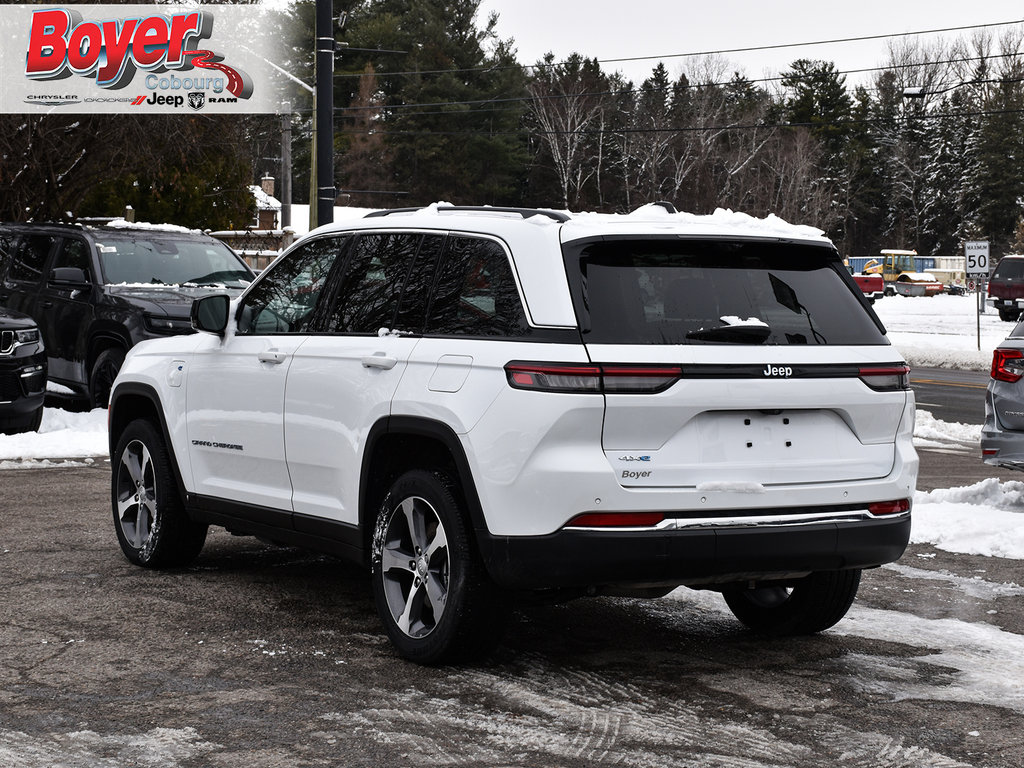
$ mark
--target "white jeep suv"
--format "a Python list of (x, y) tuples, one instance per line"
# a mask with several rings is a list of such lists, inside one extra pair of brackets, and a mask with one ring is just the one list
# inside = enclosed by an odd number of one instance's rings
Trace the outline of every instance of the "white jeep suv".
[(739, 620), (756, 631), (774, 634), (817, 633), (843, 618), (856, 593), (862, 570), (898, 559), (907, 545), (918, 462), (912, 443), (914, 408), (907, 367), (832, 246), (817, 230), (725, 212), (694, 217), (658, 203), (621, 216), (439, 205), (383, 212), (315, 230), (282, 255), (236, 301), (214, 295), (194, 302), (192, 317), (199, 334), (146, 342), (130, 351), (109, 399), (113, 514), (120, 545), (130, 562), (149, 567), (183, 566), (201, 551), (208, 525), (348, 557), (369, 566), (380, 619), (401, 655), (433, 664), (485, 647), (507, 600), (516, 594), (661, 596), (680, 585), (720, 591)]

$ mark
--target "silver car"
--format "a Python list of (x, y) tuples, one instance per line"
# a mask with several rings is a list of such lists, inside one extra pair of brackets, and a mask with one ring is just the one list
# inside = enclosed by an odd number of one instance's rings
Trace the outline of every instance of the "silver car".
[(1019, 322), (1007, 338), (994, 350), (991, 371), (991, 378), (988, 385), (985, 404), (985, 421), (982, 432), (981, 446), (984, 463), (1024, 471), (1024, 322)]

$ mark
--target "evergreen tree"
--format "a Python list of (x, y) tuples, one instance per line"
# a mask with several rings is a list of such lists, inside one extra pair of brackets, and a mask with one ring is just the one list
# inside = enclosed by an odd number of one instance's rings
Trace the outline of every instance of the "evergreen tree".
[(407, 191), (410, 205), (439, 201), (508, 204), (521, 200), (526, 166), (525, 140), (519, 129), (525, 104), (525, 75), (509, 44), (495, 40), (493, 15), (480, 30), (475, 23), (480, 0), (369, 0), (355, 9), (347, 37), (353, 48), (378, 48), (403, 51), (404, 55), (353, 52), (344, 56), (346, 65), (361, 72), (367, 60), (386, 57), (390, 66), (378, 68), (377, 77), (386, 102), (381, 116), (391, 163), (381, 169), (379, 187)]

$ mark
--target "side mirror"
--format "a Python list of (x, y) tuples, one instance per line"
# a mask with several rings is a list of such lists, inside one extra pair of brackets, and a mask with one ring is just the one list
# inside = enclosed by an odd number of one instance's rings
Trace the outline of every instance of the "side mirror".
[(223, 338), (228, 322), (230, 299), (227, 294), (216, 294), (203, 297), (194, 301), (191, 308), (191, 319), (192, 327), (196, 330), (215, 334)]
[(83, 290), (91, 288), (91, 284), (86, 275), (84, 270), (76, 267), (59, 267), (52, 270), (48, 282), (57, 286), (79, 290)]

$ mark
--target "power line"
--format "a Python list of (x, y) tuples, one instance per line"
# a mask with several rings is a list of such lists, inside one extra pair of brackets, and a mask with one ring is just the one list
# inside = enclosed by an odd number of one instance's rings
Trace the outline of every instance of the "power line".
[[(881, 34), (853, 37), (746, 47), (650, 56), (595, 59), (598, 63), (619, 63), (636, 61), (708, 56), (835, 44), (907, 37), (1001, 27), (1024, 23), (1024, 19), (1010, 21), (923, 30), (910, 32)], [(375, 74), (385, 76), (442, 74), (500, 70), (521, 67), (525, 69), (542, 69), (566, 64), (568, 60), (563, 61), (530, 65), (485, 65), (477, 67), (458, 69), (389, 71), (379, 71)], [(363, 73), (335, 73), (334, 78), (360, 78)]]
[[(641, 87), (614, 91), (595, 91), (566, 94), (554, 94), (541, 97), (529, 96), (457, 101), (352, 106), (335, 108), (335, 112), (340, 114), (364, 111), (391, 111), (429, 107), (435, 110), (415, 112), (410, 116), (446, 114), (454, 116), (482, 114), (488, 112), (511, 111), (512, 107), (473, 110), (462, 112), (437, 110), (438, 107), (487, 105), (510, 103), (532, 102), (539, 99), (556, 100), (575, 98), (614, 96), (646, 93)], [(1020, 56), (1020, 52), (994, 55), (889, 65), (876, 67), (837, 71), (837, 75), (863, 74), (921, 67), (985, 61)], [(724, 87), (735, 83), (735, 80), (690, 84), (688, 88)], [(780, 82), (784, 75), (752, 79), (743, 78), (741, 82), (749, 84)], [(676, 84), (671, 84), (665, 88), (650, 89), (650, 93), (667, 92), (675, 88)], [(996, 79), (983, 82), (1019, 82), (1016, 80), (1002, 80)], [(864, 87), (870, 92), (878, 89)]]
[[(660, 128), (612, 128), (569, 130), (544, 130), (538, 129), (484, 132), (478, 130), (456, 131), (403, 131), (385, 130), (375, 131), (377, 135), (408, 136), (478, 136), (485, 135), (489, 137), (506, 136), (563, 135), (638, 134), (711, 132), (768, 129), (822, 128), (872, 124), (885, 121), (878, 118), (850, 119), (815, 122), (761, 123), (734, 124), (703, 126), (676, 126)], [(1024, 109), (980, 110), (968, 112), (903, 114), (898, 121), (980, 117), (1024, 114)], [(360, 134), (365, 131), (338, 130), (337, 133)]]

